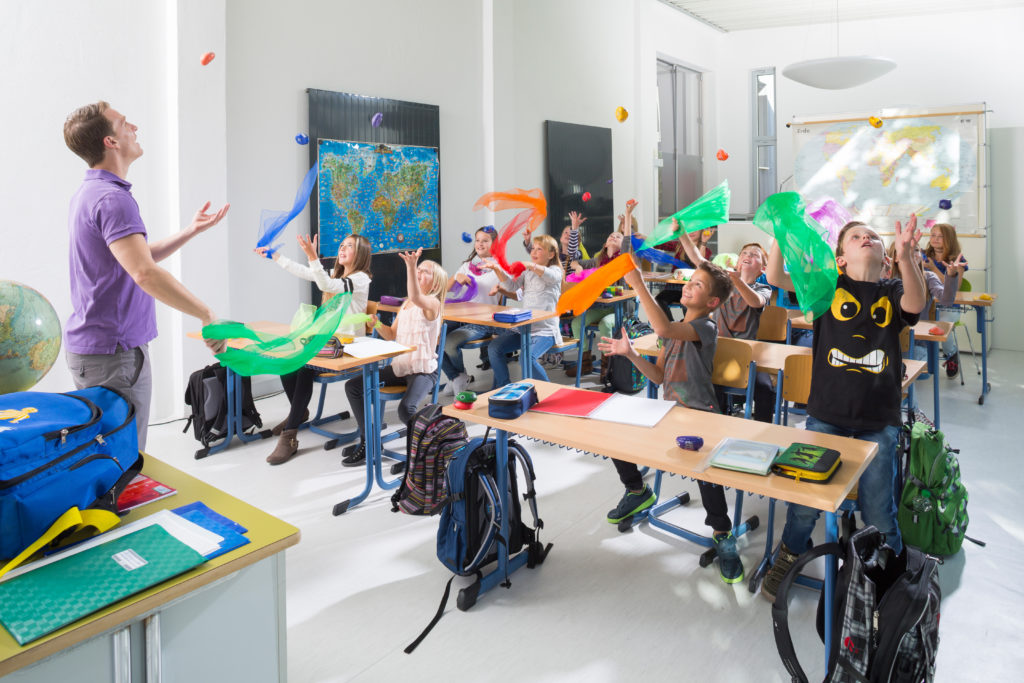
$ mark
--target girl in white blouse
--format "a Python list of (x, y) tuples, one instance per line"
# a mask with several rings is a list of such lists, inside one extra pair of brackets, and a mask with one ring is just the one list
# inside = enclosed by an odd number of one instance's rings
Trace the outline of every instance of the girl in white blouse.
[[(304, 280), (315, 282), (319, 289), (326, 294), (351, 293), (351, 300), (346, 314), (365, 314), (371, 278), (370, 271), (372, 248), (367, 238), (361, 235), (349, 235), (340, 244), (335, 267), (329, 276), (320, 261), (318, 253), (318, 235), (311, 239), (301, 235), (296, 238), (308, 259), (308, 265), (302, 265), (291, 260), (275, 251), (271, 258), (286, 271)], [(309, 416), (308, 406), (312, 393), (316, 371), (304, 366), (295, 372), (281, 377), (282, 384), (290, 403), (289, 417), (272, 429), (272, 433), (279, 436), (279, 440), (273, 451), (266, 459), (272, 465), (282, 464), (291, 458), (298, 450), (297, 432), (299, 427)], [(338, 326), (337, 334), (345, 336), (361, 336), (363, 332), (361, 325)], [(267, 247), (262, 247), (255, 250), (257, 254), (266, 257)]]
[[(425, 397), (433, 390), (436, 379), (438, 339), (442, 322), (443, 297), (447, 288), (448, 275), (439, 264), (428, 259), (416, 266), (422, 251), (421, 247), (414, 252), (399, 253), (406, 266), (408, 296), (396, 316), (392, 325), (387, 326), (374, 319), (374, 325), (381, 337), (414, 349), (413, 352), (396, 356), (390, 365), (382, 369), (380, 376), (385, 385), (407, 387), (398, 407), (398, 414), (401, 421), (411, 428), (410, 422)], [(358, 425), (361, 440), (343, 451), (342, 465), (347, 466), (358, 466), (365, 463), (365, 433), (362, 377), (346, 381), (345, 390)]]

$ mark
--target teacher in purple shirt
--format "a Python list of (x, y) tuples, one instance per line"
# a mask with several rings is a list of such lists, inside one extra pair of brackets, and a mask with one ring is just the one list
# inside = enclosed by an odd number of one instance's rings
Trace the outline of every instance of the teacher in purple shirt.
[[(71, 200), (69, 217), (71, 298), (73, 310), (65, 329), (66, 360), (77, 388), (102, 385), (121, 391), (135, 406), (139, 448), (145, 450), (152, 390), (152, 383), (148, 343), (157, 336), (154, 299), (200, 320), (205, 325), (215, 320), (214, 312), (158, 264), (197, 235), (220, 222), (230, 208), (227, 204), (213, 214), (207, 201), (184, 230), (151, 244), (126, 177), (130, 165), (144, 153), (136, 138), (137, 127), (102, 100), (71, 112), (64, 125), (65, 144), (89, 165), (83, 182)], [(207, 344), (215, 354), (223, 350), (223, 341), (207, 340)]]

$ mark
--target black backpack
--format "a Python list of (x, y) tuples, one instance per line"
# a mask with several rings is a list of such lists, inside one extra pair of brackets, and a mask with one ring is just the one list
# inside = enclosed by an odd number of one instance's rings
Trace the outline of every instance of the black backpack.
[(448, 493), (445, 474), (450, 457), (467, 444), (467, 434), (465, 424), (460, 420), (442, 414), (440, 405), (431, 404), (418, 411), (412, 418), (407, 434), (407, 460), (402, 483), (392, 497), (392, 511), (415, 515), (435, 515), (447, 503)]
[[(185, 404), (191, 407), (191, 413), (182, 432), (186, 432), (192, 426), (196, 440), (203, 444), (204, 448), (198, 450), (194, 456), (198, 459), (207, 455), (212, 445), (226, 436), (227, 428), (227, 393), (226, 389), (227, 369), (219, 364), (212, 364), (190, 374), (185, 393)], [(262, 420), (255, 406), (252, 394), (250, 377), (242, 377), (242, 432), (248, 432), (262, 427)]]
[[(543, 544), (538, 538), (544, 522), (538, 516), (534, 486), (535, 474), (529, 454), (512, 439), (508, 445), (508, 498), (511, 509), (505, 510), (498, 494), (496, 462), (496, 442), (485, 437), (471, 439), (449, 461), (446, 473), (448, 500), (442, 511), (437, 536), (437, 556), (443, 564), (459, 576), (477, 576), (477, 583), (460, 591), (456, 606), (464, 612), (475, 604), (483, 568), (497, 560), (499, 544), (506, 546), (509, 559), (521, 552), (527, 552), (527, 567), (532, 568), (542, 563), (552, 546)], [(432, 620), (416, 640), (404, 650), (410, 654), (443, 616), (454, 576), (448, 582), (438, 609)], [(534, 523), (533, 527), (523, 522), (517, 472), (521, 468), (526, 484), (526, 491), (521, 498), (529, 504)], [(502, 537), (500, 531), (502, 519), (507, 515), (509, 522), (509, 538)], [(512, 584), (506, 575), (502, 586), (508, 587)]]
[[(607, 362), (607, 367), (602, 367), (602, 378), (606, 391), (630, 394), (636, 394), (647, 386), (647, 379), (639, 369), (628, 359), (622, 356), (604, 356), (602, 363)], [(646, 323), (634, 316), (625, 320), (623, 324), (629, 339), (634, 340), (645, 335), (653, 333), (653, 329)], [(621, 338), (622, 331), (620, 327), (613, 332), (614, 338)]]
[[(842, 562), (836, 587), (828, 667), (825, 680), (830, 683), (916, 683), (933, 680), (937, 648), (941, 593), (938, 577), (938, 561), (905, 544), (903, 555), (895, 556), (875, 527), (869, 526), (854, 532), (844, 546), (836, 543), (821, 545), (801, 555), (780, 584), (772, 613), (776, 643), (781, 657), (794, 682), (807, 682), (806, 677), (796, 657), (789, 631), (787, 597), (793, 581), (803, 567), (817, 558), (829, 554), (837, 556)], [(818, 607), (818, 632), (824, 641), (824, 596), (823, 592)]]

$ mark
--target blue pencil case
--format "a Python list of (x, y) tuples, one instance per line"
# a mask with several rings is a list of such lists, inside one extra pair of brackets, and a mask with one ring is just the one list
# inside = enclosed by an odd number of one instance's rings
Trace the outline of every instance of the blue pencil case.
[(532, 319), (532, 312), (527, 309), (510, 309), (508, 310), (494, 313), (493, 318), (496, 322), (509, 323), (516, 323), (527, 320)]
[(518, 382), (506, 385), (488, 399), (488, 416), (500, 419), (516, 419), (537, 403), (538, 399), (535, 387), (531, 384), (524, 382)]

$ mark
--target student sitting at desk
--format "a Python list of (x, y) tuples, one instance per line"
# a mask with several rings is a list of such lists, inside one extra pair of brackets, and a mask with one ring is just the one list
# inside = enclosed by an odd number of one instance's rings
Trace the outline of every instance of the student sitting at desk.
[[(681, 285), (675, 284), (666, 284), (655, 298), (657, 302), (670, 321), (672, 320), (671, 305), (680, 304)], [(698, 252), (704, 259), (710, 261), (713, 253), (707, 243), (715, 233), (715, 227), (699, 231), (695, 245)], [(693, 266), (697, 265), (688, 257), (682, 238), (674, 242), (670, 242), (656, 248), (663, 249), (667, 246), (674, 247), (673, 257), (677, 260), (688, 262)]]
[[(761, 280), (768, 257), (759, 243), (750, 243), (743, 246), (738, 257), (737, 270), (727, 272), (733, 284), (732, 293), (714, 313), (719, 336), (755, 340), (761, 315), (771, 296), (771, 286)], [(755, 378), (753, 416), (756, 421), (773, 422), (775, 394), (769, 373), (757, 372)], [(697, 265), (706, 261), (686, 231), (680, 239), (691, 261)], [(716, 395), (722, 410), (728, 413), (730, 399), (721, 388), (716, 386)], [(673, 229), (678, 229), (678, 223), (673, 219)]]
[[(470, 284), (470, 277), (475, 279), (477, 292), (469, 301), (488, 304), (500, 304), (500, 296), (489, 293), (499, 282), (496, 273), (484, 268), (484, 264), (491, 258), (491, 250), (496, 234), (494, 227), (486, 226), (476, 230), (473, 250), (448, 282), (449, 291), (457, 281), (460, 285)], [(455, 395), (465, 390), (474, 379), (467, 373), (461, 349), (467, 344), (485, 338), (493, 334), (493, 329), (483, 325), (470, 324), (454, 325), (450, 322), (442, 362), (442, 370), (451, 380), (450, 387)]]
[[(584, 270), (600, 268), (618, 256), (623, 248), (624, 235), (621, 231), (621, 225), (632, 218), (632, 212), (637, 203), (628, 203), (625, 214), (620, 222), (620, 229), (609, 234), (602, 248), (593, 259), (575, 260), (570, 265), (571, 269), (578, 273)], [(612, 336), (615, 314), (606, 307), (595, 306), (591, 308), (581, 317), (577, 316), (572, 320), (571, 327), (573, 338), (580, 338), (587, 326), (597, 322), (599, 337)], [(581, 373), (586, 374), (592, 371), (594, 358), (590, 351), (584, 351), (582, 358), (583, 367)], [(576, 370), (575, 363), (566, 368), (567, 375), (575, 378)], [(602, 375), (607, 372), (607, 367), (602, 365)]]
[[(926, 272), (930, 272), (944, 282), (948, 277), (952, 277), (958, 281), (962, 275), (968, 268), (967, 262), (961, 250), (954, 226), (947, 223), (938, 223), (932, 226), (928, 245), (924, 253), (924, 265)], [(959, 368), (958, 349), (954, 335), (950, 334), (946, 342), (941, 345), (946, 358), (945, 366), (947, 377), (951, 378), (957, 375)], [(949, 308), (944, 305), (937, 310), (937, 319), (956, 323), (959, 319), (959, 308)]]
[[(840, 271), (831, 308), (813, 320), (814, 332), (812, 371), (806, 426), (808, 430), (877, 442), (878, 452), (858, 481), (858, 501), (864, 525), (872, 525), (885, 535), (886, 542), (897, 554), (903, 550), (897, 521), (896, 490), (897, 444), (901, 415), (902, 368), (899, 337), (903, 326), (915, 324), (925, 303), (925, 287), (919, 269), (907, 268), (905, 280), (880, 279), (885, 258), (880, 237), (864, 224), (853, 220), (841, 229), (837, 242), (836, 261)], [(790, 503), (778, 555), (764, 581), (761, 594), (772, 603), (784, 575), (807, 547), (820, 510)], [(896, 222), (896, 250), (901, 261), (910, 262), (915, 258), (916, 216), (912, 215), (905, 230)], [(792, 290), (792, 281), (783, 273), (781, 249), (776, 241), (772, 248), (767, 269), (770, 284)]]
[[(370, 273), (372, 246), (366, 237), (361, 235), (350, 235), (343, 240), (339, 246), (335, 267), (329, 277), (319, 259), (318, 248), (318, 235), (311, 240), (301, 235), (296, 238), (308, 259), (308, 266), (304, 266), (291, 260), (275, 251), (271, 258), (286, 271), (302, 279), (315, 282), (319, 289), (326, 294), (351, 293), (352, 297), (348, 309), (349, 314), (365, 314), (371, 278)], [(309, 418), (308, 404), (311, 398), (316, 371), (305, 366), (292, 373), (281, 376), (281, 382), (291, 405), (287, 418), (272, 429), (273, 434), (279, 436), (279, 440), (272, 452), (266, 459), (269, 464), (278, 465), (288, 461), (298, 450), (297, 432), (300, 425)], [(360, 324), (358, 328), (351, 326), (340, 326), (336, 334), (343, 336), (362, 336), (364, 332)], [(268, 247), (260, 247), (254, 251), (265, 258)]]
[[(641, 305), (657, 335), (667, 341), (654, 365), (634, 350), (626, 334), (617, 339), (603, 338), (599, 347), (606, 354), (624, 355), (652, 382), (662, 385), (665, 396), (689, 408), (718, 413), (718, 403), (711, 379), (717, 339), (716, 325), (709, 316), (731, 293), (732, 283), (725, 271), (705, 260), (681, 291), (681, 300), (686, 309), (686, 316), (682, 322), (670, 322), (644, 285), (640, 271), (634, 269), (625, 276), (626, 282), (637, 292)], [(706, 512), (706, 524), (712, 527), (722, 581), (730, 584), (742, 581), (744, 572), (737, 549), (723, 486), (698, 480), (702, 503)], [(608, 512), (607, 522), (615, 524), (653, 505), (656, 495), (644, 482), (636, 464), (612, 459), (626, 491), (616, 508)]]
[[(380, 371), (380, 380), (386, 386), (406, 386), (406, 391), (398, 406), (398, 418), (411, 429), (410, 421), (425, 397), (433, 390), (437, 377), (437, 347), (442, 321), (442, 307), (448, 276), (440, 264), (428, 259), (416, 266), (422, 251), (421, 247), (414, 252), (399, 253), (406, 266), (408, 296), (389, 327), (373, 317), (374, 327), (383, 339), (395, 341), (415, 350), (395, 357), (389, 365)], [(343, 450), (342, 465), (351, 467), (365, 464), (366, 442), (366, 429), (363, 405), (363, 378), (357, 377), (346, 381), (345, 390), (357, 423), (360, 438), (358, 444), (350, 445)]]
[[(493, 261), (483, 266), (495, 272), (502, 283), (491, 290), (491, 294), (503, 293), (506, 297), (517, 298), (516, 291), (523, 288), (522, 308), (549, 311), (555, 310), (561, 291), (563, 272), (558, 260), (558, 243), (549, 235), (540, 235), (532, 238), (529, 262), (524, 262), (525, 270), (519, 277), (512, 279)], [(532, 377), (547, 381), (548, 377), (540, 361), (540, 356), (561, 340), (557, 318), (549, 318), (533, 323), (530, 329), (532, 342), (531, 349)], [(520, 343), (520, 333), (514, 329), (509, 329), (492, 341), (488, 348), (488, 354), (494, 377), (493, 389), (506, 385), (510, 380), (506, 355), (518, 347)]]

